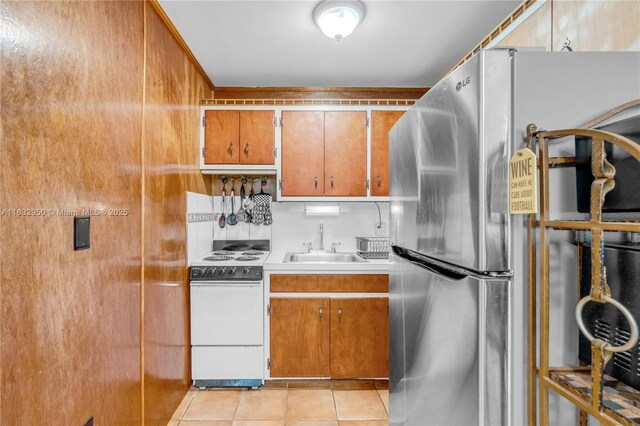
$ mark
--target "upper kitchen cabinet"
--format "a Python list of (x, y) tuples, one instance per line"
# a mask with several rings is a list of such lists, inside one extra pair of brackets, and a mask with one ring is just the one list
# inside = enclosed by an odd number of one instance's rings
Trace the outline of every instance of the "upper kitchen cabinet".
[(275, 121), (274, 111), (252, 110), (239, 111), (240, 121), (240, 164), (271, 165), (275, 165), (274, 139), (275, 129), (274, 125)]
[(239, 116), (238, 111), (205, 111), (205, 148), (203, 154), (205, 164), (239, 164)]
[(275, 174), (279, 183), (275, 194), (278, 201), (387, 201), (389, 196), (388, 167), (389, 145), (388, 135), (390, 129), (407, 109), (409, 105), (370, 105), (365, 100), (362, 106), (356, 100), (346, 105), (290, 105), (286, 103), (270, 105), (247, 103), (252, 100), (243, 100), (233, 104), (202, 105), (201, 146), (202, 150), (201, 171), (208, 174)]
[(280, 189), (282, 196), (313, 197), (319, 196), (334, 197), (363, 197), (367, 195), (367, 131), (367, 111), (282, 111), (282, 156)]
[(372, 111), (371, 124), (371, 196), (389, 196), (389, 131), (398, 120), (404, 113), (404, 111), (380, 111), (376, 110)]
[(325, 194), (329, 196), (367, 196), (366, 137), (367, 120), (366, 111), (327, 111), (324, 115)]
[(282, 129), (282, 168), (280, 186), (282, 196), (324, 196), (324, 190), (324, 111), (282, 111), (281, 125)]
[(206, 110), (204, 114), (204, 147), (203, 156), (205, 165), (275, 165), (275, 152), (274, 148), (275, 134), (275, 113), (271, 110)]

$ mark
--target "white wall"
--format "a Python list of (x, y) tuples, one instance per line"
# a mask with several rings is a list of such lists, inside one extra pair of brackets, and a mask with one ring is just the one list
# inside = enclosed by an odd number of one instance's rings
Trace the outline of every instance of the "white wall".
[[(312, 242), (314, 250), (319, 248), (319, 224), (321, 219), (324, 224), (324, 244), (325, 250), (330, 250), (332, 242), (342, 242), (337, 251), (356, 252), (355, 237), (369, 237), (376, 236), (375, 225), (378, 221), (378, 210), (373, 202), (347, 202), (337, 203), (340, 207), (340, 214), (336, 216), (305, 216), (304, 202), (285, 202), (272, 204), (274, 222), (272, 226), (272, 251), (300, 251), (304, 248), (302, 242)], [(382, 220), (386, 225), (387, 233), (383, 236), (388, 236), (389, 213), (389, 202), (379, 202)]]
[[(330, 250), (332, 242), (342, 242), (337, 251), (356, 252), (355, 237), (388, 236), (389, 216), (389, 202), (378, 202), (383, 222), (386, 228), (382, 234), (376, 234), (375, 226), (379, 221), (378, 210), (373, 202), (354, 202), (326, 203), (334, 205), (338, 203), (341, 213), (337, 216), (305, 216), (305, 202), (290, 202), (272, 203), (273, 224), (269, 226), (240, 223), (234, 226), (227, 225), (224, 229), (219, 227), (217, 220), (222, 210), (221, 196), (209, 197), (199, 194), (192, 194), (212, 199), (215, 222), (211, 224), (212, 231), (202, 228), (199, 232), (201, 238), (209, 238), (207, 245), (208, 251), (200, 255), (207, 254), (211, 249), (211, 239), (220, 240), (255, 239), (271, 239), (272, 245), (272, 251), (301, 251), (303, 247), (302, 242), (312, 242), (314, 250), (319, 248), (319, 224), (322, 219), (324, 223), (324, 242), (325, 250)], [(240, 199), (236, 196), (235, 203), (236, 211), (239, 207)], [(230, 207), (226, 206), (226, 213), (230, 213)], [(201, 241), (199, 247), (204, 247), (205, 243)]]
[(212, 251), (212, 244), (214, 224), (213, 197), (201, 193), (186, 192), (187, 216), (187, 259), (189, 264), (194, 260), (207, 254)]

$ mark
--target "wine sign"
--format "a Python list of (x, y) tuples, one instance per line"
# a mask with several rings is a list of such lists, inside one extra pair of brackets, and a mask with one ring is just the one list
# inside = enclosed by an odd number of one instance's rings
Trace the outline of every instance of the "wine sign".
[(537, 159), (535, 154), (530, 148), (524, 148), (515, 152), (510, 161), (509, 166), (509, 208), (511, 214), (531, 214), (539, 212), (537, 202), (538, 198), (537, 191)]

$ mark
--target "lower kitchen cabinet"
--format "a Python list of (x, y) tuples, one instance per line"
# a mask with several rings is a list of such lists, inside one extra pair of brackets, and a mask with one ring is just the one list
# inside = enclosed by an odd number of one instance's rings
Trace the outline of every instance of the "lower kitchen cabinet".
[(365, 298), (361, 299), (331, 299), (331, 324), (330, 365), (331, 377), (336, 379), (353, 378), (377, 378), (388, 377), (389, 371), (389, 345), (388, 298)]
[(388, 298), (270, 298), (270, 377), (329, 377), (338, 379), (355, 378), (373, 378), (388, 377), (389, 330), (388, 325)]
[(330, 327), (329, 314), (330, 298), (271, 298), (270, 303), (270, 365), (271, 377), (326, 377), (330, 376), (329, 358), (330, 354)]

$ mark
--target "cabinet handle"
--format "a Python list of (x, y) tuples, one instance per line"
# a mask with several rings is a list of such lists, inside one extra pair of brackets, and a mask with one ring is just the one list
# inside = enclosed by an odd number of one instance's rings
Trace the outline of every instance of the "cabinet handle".
[(319, 306), (319, 319), (322, 320), (323, 318), (323, 307), (321, 306)]
[(379, 189), (381, 186), (381, 176), (379, 175), (377, 175), (377, 185)]
[(316, 177), (314, 178), (315, 182), (314, 189), (317, 190), (318, 188), (318, 176), (314, 176)]
[(244, 151), (245, 157), (247, 157), (248, 159), (249, 153), (249, 145), (250, 144), (246, 143)]
[(340, 306), (338, 309), (338, 323), (341, 324), (342, 314), (342, 309)]
[(230, 142), (229, 146), (228, 151), (227, 150), (229, 156), (232, 157), (233, 157), (233, 142)]
[(330, 181), (330, 186), (333, 191), (334, 185), (334, 178), (335, 177), (331, 176)]

